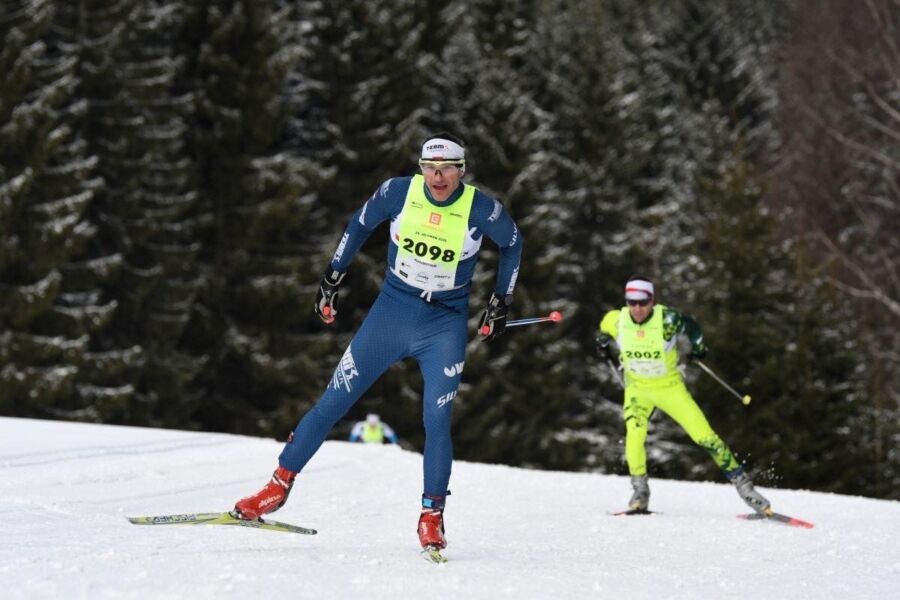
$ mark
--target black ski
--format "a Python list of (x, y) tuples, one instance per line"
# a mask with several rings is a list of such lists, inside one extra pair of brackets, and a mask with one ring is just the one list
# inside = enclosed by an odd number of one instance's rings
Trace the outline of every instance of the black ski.
[(625, 510), (616, 512), (609, 512), (610, 515), (615, 516), (627, 516), (642, 515), (663, 514), (656, 511), (652, 511), (645, 509), (629, 509)]

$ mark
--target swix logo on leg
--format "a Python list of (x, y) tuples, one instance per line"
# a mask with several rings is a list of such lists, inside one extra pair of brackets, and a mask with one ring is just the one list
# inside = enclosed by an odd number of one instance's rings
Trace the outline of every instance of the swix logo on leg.
[(359, 375), (352, 353), (352, 349), (349, 345), (335, 371), (332, 380), (332, 387), (335, 389), (343, 389), (349, 393), (352, 388), (352, 379)]
[(443, 369), (444, 373), (447, 377), (453, 377), (462, 374), (464, 365), (464, 361), (457, 363)]
[(454, 399), (457, 394), (457, 390), (455, 390), (447, 394), (440, 396), (437, 400), (437, 406), (441, 407), (449, 402)]

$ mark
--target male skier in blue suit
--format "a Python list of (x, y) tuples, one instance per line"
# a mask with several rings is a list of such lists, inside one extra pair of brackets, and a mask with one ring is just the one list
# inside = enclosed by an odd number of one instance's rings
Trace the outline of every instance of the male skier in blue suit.
[(260, 491), (235, 503), (235, 514), (250, 521), (282, 507), (298, 474), (322, 444), (329, 432), (380, 375), (396, 362), (409, 357), (417, 359), (424, 379), (423, 408), (426, 438), (423, 458), (424, 486), (418, 532), (423, 548), (445, 548), (443, 514), (452, 464), (451, 411), (464, 368), (470, 284), (485, 235), (499, 247), (499, 265), (494, 289), (478, 327), (490, 341), (503, 332), (519, 268), (524, 239), (510, 215), (498, 201), (462, 181), (466, 166), (463, 141), (442, 132), (424, 141), (419, 161), (420, 174), (389, 179), (353, 214), (318, 290), (314, 311), (326, 323), (332, 323), (337, 315), (338, 289), (355, 254), (378, 225), (390, 220), (387, 267), (383, 288), (339, 363), (326, 390), (289, 437), (272, 478)]

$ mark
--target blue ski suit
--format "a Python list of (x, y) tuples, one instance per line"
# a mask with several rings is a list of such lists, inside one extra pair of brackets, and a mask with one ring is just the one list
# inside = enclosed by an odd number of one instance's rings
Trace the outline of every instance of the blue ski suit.
[(438, 203), (433, 200), (421, 176), (393, 178), (387, 181), (353, 214), (330, 264), (331, 269), (344, 273), (357, 252), (377, 226), (387, 220), (391, 220), (391, 238), (388, 245), (387, 268), (382, 290), (342, 357), (325, 392), (298, 424), (279, 457), (279, 465), (295, 472), (300, 472), (324, 441), (329, 432), (363, 394), (392, 364), (410, 356), (418, 362), (424, 380), (423, 418), (426, 435), (423, 462), (425, 496), (442, 497), (447, 493), (452, 463), (451, 412), (463, 370), (467, 340), (468, 307), (471, 283), (483, 238), (486, 234), (499, 248), (499, 262), (495, 293), (500, 297), (512, 295), (517, 278), (523, 244), (522, 236), (510, 215), (498, 201), (475, 189), (469, 214), (467, 232), (452, 286), (436, 291), (427, 291), (405, 281), (396, 272), (402, 272), (402, 260), (398, 259), (401, 227), (410, 186), (422, 186), (425, 198), (431, 205), (445, 207), (457, 202), (468, 186), (462, 183), (446, 202)]

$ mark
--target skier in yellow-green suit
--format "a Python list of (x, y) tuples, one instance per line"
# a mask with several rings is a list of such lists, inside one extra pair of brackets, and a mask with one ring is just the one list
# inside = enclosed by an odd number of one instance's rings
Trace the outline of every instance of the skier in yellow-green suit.
[(696, 321), (674, 309), (655, 303), (654, 284), (645, 277), (634, 276), (626, 283), (625, 292), (627, 306), (607, 312), (601, 320), (597, 337), (598, 349), (614, 366), (618, 361), (624, 374), (624, 419), (626, 428), (625, 453), (634, 492), (629, 502), (629, 509), (639, 512), (647, 511), (650, 493), (648, 482), (645, 445), (650, 418), (655, 409), (659, 409), (676, 421), (694, 442), (706, 450), (736, 488), (742, 499), (759, 514), (771, 513), (769, 501), (756, 491), (750, 478), (723, 440), (714, 432), (703, 413), (687, 389), (678, 367), (677, 335), (685, 334), (691, 342), (691, 357), (699, 359), (707, 353), (701, 328)]

